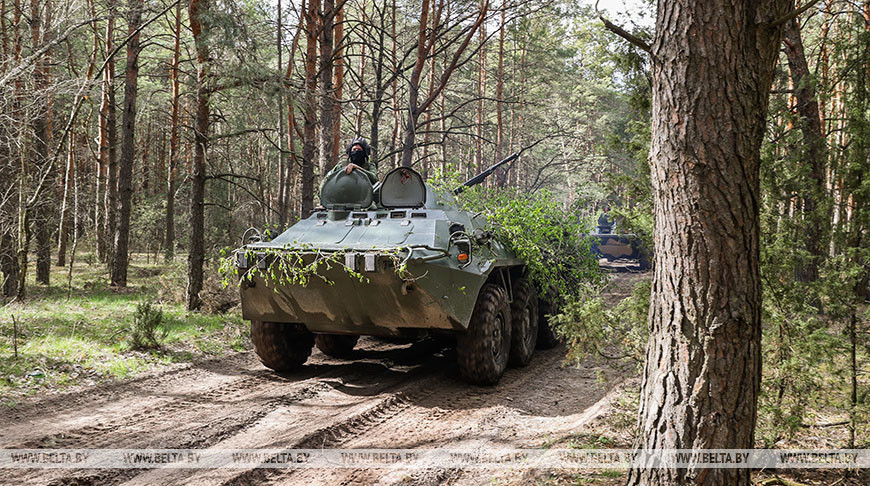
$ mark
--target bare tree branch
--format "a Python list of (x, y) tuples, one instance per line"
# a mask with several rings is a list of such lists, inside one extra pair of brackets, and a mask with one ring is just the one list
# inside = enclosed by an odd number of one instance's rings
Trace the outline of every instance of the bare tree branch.
[(596, 12), (606, 28), (646, 52), (651, 54), (651, 46), (638, 37), (628, 32), (619, 26), (614, 24), (605, 18), (598, 8), (598, 0), (597, 0), (595, 6)]

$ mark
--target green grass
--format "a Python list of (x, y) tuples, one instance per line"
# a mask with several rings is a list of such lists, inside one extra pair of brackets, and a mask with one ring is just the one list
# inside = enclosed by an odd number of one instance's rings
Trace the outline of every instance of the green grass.
[[(37, 285), (30, 276), (27, 300), (0, 307), (0, 403), (13, 404), (18, 398), (47, 391), (126, 378), (157, 366), (187, 361), (203, 356), (243, 350), (248, 348), (248, 328), (237, 309), (223, 315), (187, 312), (183, 304), (186, 281), (182, 263), (152, 263), (134, 256), (128, 274), (128, 289), (114, 289), (108, 286), (108, 276), (103, 265), (76, 263), (71, 288), (67, 288), (67, 268), (52, 267), (51, 286)], [(137, 302), (148, 301), (162, 308), (168, 333), (160, 349), (145, 352), (129, 349), (129, 332)], [(18, 357), (14, 355), (13, 315), (18, 323)]]

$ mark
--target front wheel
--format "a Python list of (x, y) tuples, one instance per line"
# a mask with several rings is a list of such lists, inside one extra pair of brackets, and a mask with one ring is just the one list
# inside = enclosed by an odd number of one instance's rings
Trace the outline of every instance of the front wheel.
[(310, 356), (314, 342), (314, 335), (301, 324), (282, 323), (262, 321), (251, 321), (251, 339), (256, 353), (262, 363), (267, 367), (276, 371), (289, 371), (299, 368)]
[(480, 290), (467, 332), (457, 337), (457, 356), (460, 374), (467, 381), (474, 384), (491, 385), (499, 381), (507, 365), (510, 352), (511, 336), (511, 318), (510, 307), (505, 291), (496, 285), (488, 284)]

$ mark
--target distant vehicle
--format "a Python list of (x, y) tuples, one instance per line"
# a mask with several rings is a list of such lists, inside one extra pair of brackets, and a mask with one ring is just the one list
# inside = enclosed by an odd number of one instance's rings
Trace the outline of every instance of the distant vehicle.
[[(523, 366), (529, 363), (536, 346), (555, 346), (555, 337), (540, 314), (536, 288), (527, 280), (526, 265), (485, 229), (485, 218), (459, 209), (453, 197), (467, 187), (480, 183), (499, 166), (519, 157), (515, 153), (451, 192), (434, 192), (415, 170), (396, 167), (374, 186), (358, 171), (338, 171), (321, 188), (321, 202), (324, 207), (273, 239), (246, 244), (234, 252), (240, 273), (256, 268), (262, 269), (240, 283), (243, 318), (251, 320), (251, 335), (256, 353), (266, 366), (279, 372), (300, 367), (308, 358), (314, 344), (325, 354), (336, 357), (347, 357), (361, 335), (395, 337), (443, 334), (455, 337), (459, 372), (464, 379), (475, 384), (497, 384), (508, 364)], [(305, 285), (277, 284), (263, 276), (271, 265), (283, 254), (299, 256), (305, 264), (320, 258), (332, 258), (334, 262), (329, 268), (321, 267), (323, 280), (312, 276)]]
[(648, 249), (646, 249), (640, 237), (634, 234), (616, 234), (612, 232), (616, 227), (616, 223), (610, 219), (609, 215), (605, 212), (598, 220), (598, 231), (590, 235), (593, 239), (592, 251), (601, 258), (606, 258), (609, 263), (622, 259), (637, 260), (639, 269), (644, 270), (651, 268), (650, 254)]

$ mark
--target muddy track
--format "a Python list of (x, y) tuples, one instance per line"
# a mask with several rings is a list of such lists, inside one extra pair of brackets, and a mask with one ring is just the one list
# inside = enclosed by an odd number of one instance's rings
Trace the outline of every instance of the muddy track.
[[(453, 350), (431, 340), (401, 346), (363, 337), (350, 360), (332, 359), (316, 351), (301, 371), (279, 375), (263, 367), (253, 353), (241, 353), (167, 369), (127, 381), (28, 402), (0, 412), (0, 448), (138, 448), (171, 449), (336, 448), (539, 447), (546, 442), (579, 431), (607, 398), (607, 393), (627, 376), (593, 360), (580, 367), (562, 367), (564, 348), (537, 352), (529, 367), (509, 369), (497, 387), (475, 387), (460, 382)], [(0, 477), (1, 484), (213, 484), (236, 485), (255, 483), (346, 484), (479, 484), (501, 476), (502, 472), (481, 470), (299, 469), (252, 469), (61, 469), (5, 470)]]

